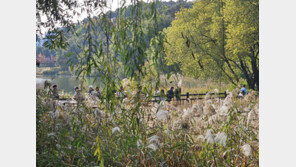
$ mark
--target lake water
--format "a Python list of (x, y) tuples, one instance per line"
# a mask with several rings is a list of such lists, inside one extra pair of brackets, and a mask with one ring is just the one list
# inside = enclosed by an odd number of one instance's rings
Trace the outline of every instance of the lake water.
[[(53, 86), (53, 84), (59, 85), (58, 86), (59, 90), (64, 90), (64, 92), (69, 94), (72, 95), (74, 94), (74, 89), (76, 86), (80, 86), (81, 82), (81, 81), (77, 80), (75, 76), (62, 75), (52, 76), (47, 76), (41, 75), (43, 76), (36, 76), (36, 84), (37, 88), (39, 87), (43, 87), (44, 85), (43, 84), (46, 80), (50, 80)], [(183, 92), (189, 91), (191, 93), (204, 93), (206, 92), (205, 88), (208, 88), (208, 84), (207, 83), (196, 80), (190, 79), (185, 79), (182, 83), (182, 88)], [(93, 87), (100, 86), (98, 87), (102, 88), (102, 84), (103, 83), (98, 80), (94, 83), (94, 78), (92, 77), (88, 77), (85, 82), (84, 85), (93, 85)], [(212, 86), (207, 89), (210, 90), (215, 90), (213, 89), (217, 88), (220, 90), (224, 91), (229, 88), (227, 87), (229, 86), (225, 85), (222, 87), (216, 83), (216, 84), (211, 83)], [(165, 85), (168, 89), (172, 86), (176, 86), (178, 82), (175, 82), (171, 83), (167, 84), (169, 85)], [(201, 89), (202, 88), (203, 88), (205, 89)], [(196, 92), (191, 92), (194, 91)]]
[[(43, 82), (44, 84), (45, 80), (49, 80), (52, 84), (52, 85), (56, 84), (60, 90), (65, 90), (63, 91), (70, 94), (74, 94), (74, 89), (75, 87), (80, 85), (81, 81), (77, 80), (76, 77), (72, 76), (67, 76), (59, 75), (57, 76), (36, 76), (36, 86), (39, 87), (43, 87)], [(90, 77), (88, 78), (86, 78), (86, 85), (93, 85), (93, 87), (100, 86), (100, 81), (96, 80), (98, 81), (94, 82), (94, 78)]]

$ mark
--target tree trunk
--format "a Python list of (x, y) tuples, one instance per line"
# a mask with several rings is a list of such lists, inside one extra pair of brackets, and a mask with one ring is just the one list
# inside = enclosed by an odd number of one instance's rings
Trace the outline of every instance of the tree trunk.
[(254, 90), (258, 90), (259, 92), (259, 75), (258, 62), (255, 57), (254, 58), (253, 57), (251, 61), (252, 67), (252, 69), (254, 77), (253, 76), (254, 80)]
[(251, 89), (255, 90), (255, 81), (254, 83), (255, 79), (254, 81), (253, 77), (248, 77), (247, 80), (247, 84), (248, 82), (249, 89)]
[[(247, 81), (249, 88), (250, 89), (251, 89), (255, 90), (256, 88), (255, 73), (256, 69), (254, 69), (253, 60), (252, 63), (252, 71), (254, 72), (248, 72), (249, 70), (248, 71), (248, 66), (245, 64), (244, 63), (242, 59), (240, 57), (240, 65), (245, 78)], [(256, 68), (256, 63), (255, 66)]]

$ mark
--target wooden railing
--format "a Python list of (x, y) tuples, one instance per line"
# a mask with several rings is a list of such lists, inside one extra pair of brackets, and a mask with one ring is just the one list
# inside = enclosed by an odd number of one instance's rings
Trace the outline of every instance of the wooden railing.
[[(202, 99), (204, 99), (206, 94), (208, 93), (196, 93), (190, 94), (188, 91), (186, 94), (182, 94), (179, 96), (181, 96), (179, 100), (182, 101), (186, 101), (191, 102), (195, 100)], [(215, 98), (225, 98), (227, 97), (227, 93), (225, 92), (221, 92), (223, 93), (210, 93), (208, 94)], [(153, 96), (152, 102), (157, 102), (156, 98), (160, 99), (162, 97), (160, 96)], [(175, 98), (177, 97), (175, 96), (170, 100), (173, 101), (179, 101)], [(166, 95), (163, 97), (167, 100), (166, 101), (168, 100), (166, 96)], [(184, 97), (186, 98), (181, 98)]]

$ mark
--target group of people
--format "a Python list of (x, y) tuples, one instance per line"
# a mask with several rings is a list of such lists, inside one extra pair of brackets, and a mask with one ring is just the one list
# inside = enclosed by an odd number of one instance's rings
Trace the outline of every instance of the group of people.
[[(174, 91), (174, 87), (172, 87), (167, 91), (166, 95), (166, 99), (165, 97), (164, 90), (159, 91), (159, 88), (157, 88), (155, 93), (154, 96), (158, 96), (155, 99), (156, 102), (158, 102), (166, 100), (169, 102), (170, 102), (175, 96), (177, 101), (181, 101), (181, 88), (177, 87)], [(240, 94), (241, 96), (245, 96), (247, 93), (246, 85), (243, 85), (240, 91)]]
[(101, 93), (99, 87), (96, 87), (95, 90), (91, 84), (89, 87), (89, 94), (93, 96), (95, 96), (99, 98), (101, 98)]
[(169, 102), (170, 102), (175, 96), (177, 101), (181, 101), (181, 88), (177, 87), (174, 91), (174, 87), (171, 87), (167, 92), (165, 96), (165, 94), (163, 88), (160, 92), (158, 87), (155, 93), (155, 96), (158, 96), (154, 99), (158, 102), (166, 100)]
[[(99, 87), (96, 87), (95, 90), (91, 84), (89, 87), (89, 95), (95, 96), (99, 98), (101, 98), (101, 93)], [(82, 94), (81, 95), (81, 91), (78, 86), (74, 88), (74, 95), (73, 99), (78, 100), (83, 100), (84, 98)], [(60, 97), (58, 91), (58, 87), (57, 85), (53, 85), (52, 89), (51, 94), (54, 99), (60, 99)]]
[[(88, 91), (89, 95), (100, 98), (100, 100), (102, 96), (99, 87), (95, 87), (95, 90), (91, 84)], [(82, 94), (81, 95), (81, 91), (77, 85), (74, 89), (74, 94), (73, 99), (78, 100), (83, 100), (84, 98)], [(58, 87), (57, 85), (53, 85), (52, 89), (50, 95), (51, 93), (51, 96), (55, 99), (60, 99), (60, 96), (58, 92)], [(126, 92), (125, 92), (123, 87), (121, 86), (118, 92), (117, 93), (118, 97), (122, 99), (125, 99), (123, 98), (127, 97)]]
[[(177, 101), (181, 101), (181, 88), (177, 87), (174, 91), (174, 87), (172, 87), (167, 91), (166, 96), (163, 89), (160, 91), (158, 87), (154, 95), (156, 96), (158, 96), (154, 99), (158, 102), (166, 100), (169, 102), (170, 102), (175, 96)], [(91, 84), (89, 87), (89, 91), (88, 93), (93, 96), (95, 96), (99, 98), (101, 98), (101, 93), (99, 87), (96, 87), (95, 90)], [(72, 97), (76, 100), (83, 100), (84, 98), (82, 95), (80, 90), (79, 87), (75, 87), (74, 90), (74, 97)], [(52, 97), (56, 99), (59, 99), (60, 97), (58, 91), (58, 87), (57, 85), (53, 85), (52, 90)], [(121, 85), (120, 90), (118, 96), (122, 98), (126, 98), (126, 94), (122, 86)], [(243, 85), (243, 86), (240, 91), (240, 95), (245, 96), (247, 93), (246, 85)]]
[[(96, 97), (101, 98), (101, 92), (98, 86), (97, 88), (96, 86), (95, 90), (92, 85), (89, 86), (89, 90), (88, 92), (90, 96), (92, 96)], [(74, 98), (76, 100), (83, 100), (84, 98), (81, 93), (81, 89), (80, 91), (79, 87), (75, 87), (74, 90), (75, 90), (74, 95), (73, 99)]]

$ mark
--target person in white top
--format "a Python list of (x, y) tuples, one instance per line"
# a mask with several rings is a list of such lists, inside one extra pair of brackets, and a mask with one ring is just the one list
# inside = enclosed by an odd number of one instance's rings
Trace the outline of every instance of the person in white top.
[(95, 93), (95, 92), (92, 85), (90, 85), (89, 88), (89, 94), (92, 95)]
[(157, 88), (154, 94), (154, 96), (158, 96), (159, 97), (155, 97), (155, 101), (158, 102), (160, 101), (160, 93), (159, 88)]

